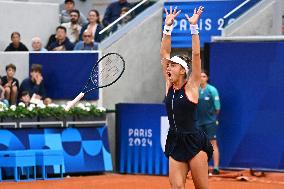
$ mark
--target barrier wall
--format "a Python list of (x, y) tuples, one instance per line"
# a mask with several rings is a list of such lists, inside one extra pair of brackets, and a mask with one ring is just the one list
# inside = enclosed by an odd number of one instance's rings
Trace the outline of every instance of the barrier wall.
[[(29, 53), (29, 64), (30, 68), (33, 63), (41, 64), (43, 67), (43, 74), (47, 95), (48, 96), (54, 99), (74, 99), (83, 89), (85, 85), (88, 80), (93, 67), (97, 61), (99, 57), (98, 52), (80, 52), (54, 53)], [(98, 94), (98, 90), (95, 90), (85, 95), (84, 99), (93, 100), (98, 100), (99, 96)]]
[(273, 169), (284, 169), (284, 142), (283, 138), (284, 128), (284, 103), (283, 99), (284, 89), (284, 79), (283, 75), (284, 71), (284, 42), (279, 42), (222, 42), (210, 44), (210, 78), (211, 82), (219, 91), (221, 103), (220, 125), (218, 135), (221, 158), (221, 166), (226, 167), (247, 167)]
[[(15, 76), (19, 81), (21, 83), (23, 79), (27, 78), (29, 75), (29, 71), (32, 64), (41, 64), (43, 67), (43, 72), (44, 84), (47, 92), (47, 96), (53, 99), (72, 99), (78, 95), (81, 91), (85, 85), (88, 80), (90, 74), (93, 67), (99, 58), (99, 51), (77, 52), (72, 52), (44, 52), (40, 53), (24, 52), (5, 52), (0, 53), (0, 62), (2, 62), (0, 69), (0, 76), (6, 75), (5, 68), (7, 64), (11, 63), (15, 64), (17, 68)], [(95, 90), (85, 96), (84, 99), (91, 100), (99, 100), (99, 90)]]
[(54, 33), (56, 28), (59, 24), (59, 5), (54, 3), (47, 3), (10, 1), (0, 1), (0, 21), (2, 26), (0, 32), (0, 51), (2, 51), (8, 46), (11, 41), (10, 36), (12, 32), (17, 31), (21, 34), (21, 38), (23, 43), (31, 50), (31, 41), (33, 37), (37, 36), (41, 38), (45, 46), (50, 35)]
[[(251, 90), (244, 87), (238, 92), (238, 87), (232, 83), (240, 84), (236, 79), (228, 81), (228, 74), (236, 75), (231, 72), (227, 72), (226, 79), (222, 77), (222, 84), (226, 89), (219, 85), (218, 81), (214, 76), (213, 83), (219, 88), (222, 106), (220, 118), (220, 126), (218, 129), (218, 140), (221, 160), (220, 167), (225, 168), (251, 168), (258, 169), (279, 170), (283, 171), (284, 167), (283, 116), (284, 118), (283, 103), (277, 104), (267, 97), (265, 93), (261, 95), (262, 88), (257, 84), (258, 89), (251, 87)], [(117, 153), (116, 157), (117, 171), (121, 173), (136, 174), (163, 175), (168, 175), (168, 160), (163, 153), (169, 125), (164, 105), (160, 104), (117, 104), (117, 111), (116, 133), (117, 139)], [(259, 98), (246, 98), (247, 94), (252, 97), (259, 96)], [(280, 100), (279, 94), (272, 97)], [(252, 82), (245, 76), (248, 84)], [(216, 73), (214, 67), (211, 73)], [(257, 94), (251, 95), (254, 90)], [(266, 102), (271, 100), (272, 104)], [(225, 71), (219, 67), (218, 69)], [(263, 69), (259, 69), (262, 73)], [(262, 84), (262, 80), (258, 83)], [(226, 82), (231, 85), (224, 84)]]
[[(0, 150), (10, 150), (43, 149), (62, 150), (64, 157), (64, 164), (63, 173), (97, 172), (112, 171), (112, 162), (109, 148), (107, 128), (104, 124), (100, 127), (76, 128), (55, 128), (33, 129), (0, 129)], [(53, 169), (54, 173), (59, 173), (59, 166), (54, 166)]]
[(167, 175), (168, 173), (168, 160), (163, 153), (168, 126), (169, 127), (164, 106), (161, 104), (119, 104), (116, 106), (117, 114), (116, 130), (117, 132), (117, 170), (121, 173), (125, 173)]

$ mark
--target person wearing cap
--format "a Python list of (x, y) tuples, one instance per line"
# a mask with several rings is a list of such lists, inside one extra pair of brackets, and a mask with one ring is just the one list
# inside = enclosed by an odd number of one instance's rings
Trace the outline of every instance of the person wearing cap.
[(161, 61), (164, 77), (166, 81), (166, 95), (165, 102), (170, 126), (167, 137), (165, 148), (165, 154), (169, 159), (169, 180), (172, 188), (185, 188), (186, 177), (190, 169), (195, 187), (196, 188), (208, 189), (208, 162), (212, 155), (213, 149), (211, 144), (205, 133), (196, 127), (196, 114), (198, 99), (198, 90), (200, 85), (201, 75), (200, 42), (198, 33), (199, 33), (197, 23), (203, 11), (203, 7), (199, 7), (198, 10), (195, 9), (193, 14), (190, 18), (186, 13), (185, 15), (190, 25), (190, 29), (192, 36), (192, 60), (188, 57), (184, 55), (180, 56), (180, 55), (170, 58), (171, 48), (171, 33), (173, 29), (173, 24), (175, 19), (181, 11), (177, 11), (177, 7), (173, 10), (171, 6), (169, 11), (165, 8), (166, 16), (160, 52), (162, 61)]

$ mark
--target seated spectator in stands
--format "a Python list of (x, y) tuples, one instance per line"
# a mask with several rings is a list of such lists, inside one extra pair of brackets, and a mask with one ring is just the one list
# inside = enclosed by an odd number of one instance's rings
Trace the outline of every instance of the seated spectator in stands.
[(2, 86), (3, 86), (5, 92), (4, 93), (5, 99), (7, 99), (11, 105), (16, 105), (17, 100), (17, 96), (19, 88), (19, 81), (15, 78), (14, 78), (16, 70), (16, 66), (13, 64), (8, 64), (6, 67), (6, 76), (4, 76), (1, 78), (2, 82)]
[(30, 99), (31, 101), (30, 96), (28, 91), (23, 91), (20, 98), (19, 97), (19, 101), (24, 103), (27, 108), (30, 104)]
[(47, 48), (50, 51), (69, 51), (73, 50), (74, 46), (70, 41), (66, 35), (66, 28), (62, 26), (58, 26), (56, 29), (56, 33), (55, 38), (56, 40), (51, 43)]
[(33, 38), (32, 39), (32, 51), (48, 51), (46, 49), (42, 47), (42, 43), (40, 38), (39, 37), (35, 37)]
[(10, 45), (6, 47), (5, 51), (28, 51), (28, 48), (19, 40), (21, 40), (20, 35), (20, 33), (18, 32), (13, 32), (11, 35), (11, 39), (12, 43), (8, 44)]
[(116, 2), (114, 2), (109, 5), (108, 6), (104, 15), (103, 22), (103, 24), (105, 27), (110, 24), (118, 18), (120, 17), (121, 11), (122, 8), (125, 7), (131, 8), (131, 4), (125, 0), (119, 0)]
[(56, 42), (56, 34), (52, 34), (49, 38), (47, 44), (46, 43), (45, 49), (47, 49), (48, 51), (49, 46), (54, 42)]
[(93, 35), (91, 31), (89, 30), (85, 30), (83, 33), (83, 41), (80, 41), (75, 45), (74, 50), (98, 50), (98, 43), (94, 42), (93, 37)]
[[(132, 18), (131, 14), (128, 14), (128, 15), (123, 18), (123, 19), (119, 21), (118, 26), (118, 30), (120, 28), (129, 22)], [(120, 16), (122, 16), (128, 12), (129, 10), (129, 8), (128, 7), (124, 7), (121, 9), (121, 13)]]
[(2, 85), (1, 78), (0, 76), (0, 102), (4, 103), (8, 108), (9, 104), (8, 100), (5, 99), (4, 94), (4, 89)]
[(70, 11), (70, 22), (61, 24), (61, 25), (65, 27), (67, 31), (67, 36), (72, 43), (74, 44), (79, 41), (79, 37), (81, 30), (82, 27), (78, 24), (78, 21), (80, 17), (80, 12), (77, 10), (75, 9)]
[(23, 81), (20, 86), (19, 93), (19, 97), (22, 97), (24, 91), (28, 91), (30, 97), (34, 98), (38, 100), (43, 100), (44, 104), (48, 104), (51, 103), (51, 99), (46, 96), (46, 91), (44, 85), (42, 74), (42, 66), (38, 64), (33, 64), (31, 68), (30, 75), (30, 77), (23, 80)]
[[(60, 14), (61, 18), (61, 23), (66, 23), (70, 22), (71, 18), (70, 15), (71, 11), (75, 9), (75, 4), (74, 0), (65, 0), (64, 3), (64, 10), (61, 11), (61, 16)], [(85, 16), (80, 12), (80, 17), (78, 22), (81, 26), (88, 23), (88, 22)]]
[(100, 42), (102, 41), (103, 37), (103, 35), (98, 33), (102, 30), (103, 27), (100, 23), (100, 16), (98, 11), (94, 9), (92, 10), (90, 10), (88, 14), (88, 19), (89, 23), (83, 26), (81, 30), (80, 36), (80, 40), (82, 40), (82, 35), (85, 30), (90, 30), (92, 33), (94, 37), (94, 41), (99, 43)]

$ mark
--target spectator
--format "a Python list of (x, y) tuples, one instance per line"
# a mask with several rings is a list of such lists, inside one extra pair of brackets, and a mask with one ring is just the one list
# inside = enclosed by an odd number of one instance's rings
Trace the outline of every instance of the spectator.
[[(123, 18), (123, 19), (119, 21), (118, 26), (118, 30), (120, 28), (129, 22), (132, 18), (131, 14), (128, 14), (128, 15)], [(129, 8), (128, 7), (124, 7), (121, 9), (121, 13), (120, 16), (122, 16), (128, 12), (129, 10)]]
[(5, 100), (6, 98), (11, 105), (15, 105), (17, 101), (17, 96), (19, 88), (19, 81), (15, 78), (14, 78), (16, 70), (16, 66), (13, 64), (8, 64), (6, 67), (6, 76), (2, 77), (2, 85), (4, 89), (4, 92)]
[(48, 49), (53, 42), (56, 42), (56, 36), (55, 38), (56, 34), (52, 34), (49, 38), (47, 43), (45, 47), (48, 51)]
[(66, 35), (66, 28), (62, 26), (58, 26), (56, 29), (55, 41), (51, 42), (51, 44), (46, 48), (50, 51), (69, 51), (73, 50), (74, 46), (70, 41)]
[[(64, 10), (61, 11), (61, 23), (66, 23), (70, 22), (71, 18), (70, 15), (71, 11), (75, 9), (75, 4), (74, 0), (65, 0), (64, 3)], [(79, 11), (80, 17), (78, 22), (81, 26), (88, 23), (88, 22), (85, 16), (80, 12)]]
[(0, 102), (4, 103), (6, 106), (10, 106), (9, 105), (8, 99), (7, 101), (4, 97), (4, 89), (0, 84)]
[(78, 21), (80, 17), (80, 12), (77, 10), (75, 9), (70, 11), (70, 22), (66, 23), (63, 23), (62, 26), (64, 26), (67, 30), (67, 36), (72, 43), (74, 44), (79, 41), (79, 37), (80, 33), (82, 27), (78, 24)]
[(93, 41), (93, 35), (91, 31), (89, 30), (85, 30), (83, 33), (83, 41), (80, 41), (75, 45), (74, 50), (98, 50), (98, 45), (97, 43)]
[(131, 4), (125, 0), (117, 0), (119, 1), (115, 2), (112, 3), (108, 6), (104, 15), (103, 22), (103, 24), (105, 27), (110, 24), (118, 18), (120, 17), (121, 11), (122, 8), (125, 7), (131, 8)]
[(32, 51), (48, 51), (46, 49), (42, 47), (42, 43), (40, 38), (39, 37), (35, 37), (33, 38), (32, 39)]
[(46, 96), (46, 91), (44, 85), (42, 74), (42, 66), (38, 64), (33, 64), (31, 68), (30, 75), (30, 77), (23, 80), (23, 81), (21, 84), (19, 91), (19, 97), (22, 97), (24, 91), (28, 91), (30, 97), (31, 97), (37, 100), (43, 100), (44, 104), (48, 104), (51, 103), (51, 99)]
[(89, 11), (88, 16), (89, 23), (83, 26), (81, 30), (80, 36), (80, 40), (82, 40), (82, 35), (85, 30), (90, 30), (92, 33), (94, 37), (94, 41), (99, 43), (103, 39), (103, 35), (100, 35), (99, 33), (102, 29), (103, 28), (101, 24), (100, 23), (100, 16), (98, 11), (94, 9)]
[(214, 165), (213, 174), (219, 174), (219, 151), (217, 143), (217, 123), (216, 125), (217, 119), (217, 115), (219, 114), (220, 110), (220, 101), (217, 89), (208, 83), (208, 75), (206, 71), (202, 71), (201, 74), (201, 82), (199, 90), (199, 98), (197, 108), (197, 113), (198, 117), (197, 122), (197, 126), (206, 133), (213, 147), (213, 163)]
[(28, 51), (28, 48), (19, 40), (21, 40), (20, 35), (20, 33), (18, 32), (13, 32), (11, 35), (11, 39), (12, 43), (8, 44), (10, 45), (6, 47), (5, 51)]
[(23, 102), (27, 108), (30, 104), (30, 99), (31, 101), (30, 96), (28, 91), (23, 91), (20, 98), (20, 102)]

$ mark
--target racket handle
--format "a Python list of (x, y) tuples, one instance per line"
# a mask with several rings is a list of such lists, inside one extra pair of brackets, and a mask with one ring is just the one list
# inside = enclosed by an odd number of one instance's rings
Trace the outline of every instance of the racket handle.
[(81, 92), (75, 99), (67, 103), (67, 106), (65, 108), (66, 111), (70, 111), (68, 110), (75, 105), (79, 100), (80, 102), (80, 99), (82, 99), (85, 93), (83, 93)]

